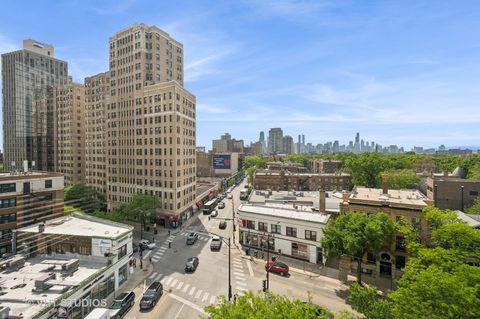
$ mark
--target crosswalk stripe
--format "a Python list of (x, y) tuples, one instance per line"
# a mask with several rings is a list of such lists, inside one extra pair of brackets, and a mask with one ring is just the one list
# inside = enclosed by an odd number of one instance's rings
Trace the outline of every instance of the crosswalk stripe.
[(183, 294), (184, 292), (185, 294), (190, 286), (189, 284), (186, 284), (182, 290)]
[(243, 260), (236, 257), (233, 258), (235, 263), (235, 261), (241, 262)]
[(202, 237), (201, 239), (204, 241), (208, 241), (208, 238)]
[(167, 276), (165, 277), (161, 280), (162, 285), (163, 283), (164, 285), (166, 281), (167, 281), (169, 277)]
[(202, 292), (201, 288), (200, 290), (198, 290), (195, 296), (195, 299), (198, 299), (200, 296)]
[(183, 285), (183, 282), (179, 282), (179, 283), (176, 289), (181, 289)]
[(243, 267), (235, 265), (233, 266), (235, 270), (242, 272), (243, 272)]
[(151, 274), (148, 278), (148, 279), (152, 279), (154, 277), (159, 273), (155, 272)]
[(246, 278), (242, 277), (239, 277), (235, 275), (236, 280), (245, 281), (246, 281)]
[(161, 247), (157, 250), (160, 251), (164, 251), (168, 249), (165, 247)]
[(160, 258), (154, 257), (152, 257), (152, 261), (156, 262), (160, 260)]
[(160, 280), (163, 276), (163, 274), (159, 274), (156, 278), (153, 279), (156, 281), (160, 281)]
[(246, 282), (236, 281), (236, 284), (239, 285), (245, 286), (248, 284)]
[(167, 285), (174, 279), (171, 277), (169, 277), (167, 281), (166, 280), (165, 285)]
[(202, 299), (202, 302), (204, 302), (208, 299), (209, 293), (207, 292), (206, 291)]
[(176, 279), (169, 285), (173, 287), (177, 284), (178, 280)]
[(210, 300), (210, 304), (214, 304), (216, 300), (216, 296), (212, 295)]
[(243, 287), (236, 286), (236, 289), (242, 291), (244, 291), (249, 290), (247, 288)]
[(244, 274), (240, 272), (234, 271), (234, 275), (237, 276), (241, 277), (245, 277), (245, 274)]
[(194, 287), (192, 287), (188, 295), (191, 295), (189, 296), (193, 295), (194, 291), (195, 293), (196, 288)]

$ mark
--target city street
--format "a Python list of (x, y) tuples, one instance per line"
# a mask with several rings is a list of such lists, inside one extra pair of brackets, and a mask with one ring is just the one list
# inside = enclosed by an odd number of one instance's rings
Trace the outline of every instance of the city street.
[[(213, 234), (218, 234), (228, 241), (228, 237), (232, 236), (233, 232), (232, 220), (227, 221), (227, 229), (219, 230), (219, 222), (225, 218), (232, 218), (232, 199), (223, 199), (226, 205), (224, 209), (218, 209), (219, 217), (208, 219), (208, 215), (198, 215), (186, 229), (178, 231), (172, 231), (171, 235), (156, 236), (157, 248), (150, 252), (144, 252), (144, 265), (148, 265), (150, 256), (154, 267), (142, 286), (147, 288), (151, 282), (158, 280), (162, 282), (164, 287), (164, 293), (155, 307), (148, 311), (140, 311), (139, 304), (143, 291), (142, 287), (136, 289), (136, 301), (134, 306), (124, 318), (153, 318), (162, 317), (175, 319), (184, 318), (197, 318), (204, 313), (203, 307), (218, 302), (220, 295), (228, 296), (228, 280), (229, 276), (228, 257), (229, 249), (225, 241), (219, 251), (210, 251), (210, 239)], [(276, 293), (307, 300), (309, 291), (314, 302), (326, 306), (334, 311), (350, 308), (343, 299), (337, 295), (340, 285), (336, 280), (318, 276), (313, 278), (293, 271), (289, 277), (283, 277), (274, 274), (270, 274), (270, 289)], [(252, 260), (242, 254), (241, 250), (232, 243), (231, 258), (231, 275), (232, 295), (241, 294), (246, 290), (252, 290), (257, 291), (262, 289), (262, 282), (265, 278), (264, 262), (258, 259)], [(184, 270), (186, 261), (189, 257), (198, 257), (200, 262), (195, 272), (186, 274)], [(199, 233), (199, 240), (193, 245), (186, 245), (186, 239), (190, 230)], [(233, 200), (236, 206), (240, 205), (239, 194), (244, 185), (243, 183), (233, 190)]]

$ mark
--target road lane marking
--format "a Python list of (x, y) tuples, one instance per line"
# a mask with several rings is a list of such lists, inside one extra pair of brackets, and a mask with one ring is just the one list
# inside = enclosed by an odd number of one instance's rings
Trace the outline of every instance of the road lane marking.
[(164, 285), (166, 281), (167, 281), (169, 277), (167, 276), (165, 277), (161, 280), (162, 285), (163, 283)]
[(250, 262), (247, 262), (247, 266), (249, 271), (250, 276), (253, 277), (254, 277), (254, 276), (251, 264)]
[(203, 291), (200, 289), (201, 290), (197, 291), (196, 296), (195, 294), (195, 299), (198, 299)]
[(208, 299), (209, 293), (207, 292), (206, 291), (202, 299), (202, 302), (204, 302)]
[(183, 293), (186, 293), (188, 289), (190, 286), (191, 285), (187, 284), (186, 285), (182, 290)]
[(236, 274), (235, 276), (236, 280), (245, 281), (246, 281), (246, 278), (237, 276)]
[(158, 252), (162, 252), (166, 250), (168, 248), (164, 247), (160, 247), (158, 250)]
[(233, 258), (234, 260), (235, 261), (241, 262), (243, 260), (241, 259), (236, 257)]
[(166, 280), (165, 285), (169, 285), (169, 283), (174, 279), (171, 277), (169, 277), (167, 281)]
[(152, 250), (150, 250), (141, 258), (145, 260), (152, 252)]
[(148, 279), (152, 279), (154, 277), (159, 273), (155, 272), (151, 274), (148, 278)]
[[(171, 293), (170, 292), (169, 296), (179, 301), (188, 306), (205, 315), (206, 315), (206, 313), (203, 309), (192, 302), (189, 301), (181, 297)], [(159, 318), (158, 316), (157, 318)]]
[(244, 291), (249, 290), (247, 288), (243, 287), (236, 286), (236, 289), (242, 291)]
[(176, 289), (180, 289), (179, 290), (182, 288), (183, 284), (183, 282), (179, 282), (179, 283)]
[(245, 286), (248, 284), (246, 282), (236, 281), (236, 284), (239, 285)]
[(212, 295), (210, 300), (210, 304), (214, 304), (216, 300), (216, 297), (213, 295)]
[(185, 305), (186, 304), (182, 304), (181, 308), (179, 310), (174, 319), (177, 319), (179, 316)]
[(194, 287), (192, 287), (189, 293), (190, 296), (193, 295), (194, 291), (195, 293), (196, 288)]
[(161, 300), (155, 307), (151, 312), (150, 317), (149, 315), (148, 319), (159, 318), (159, 311), (161, 307), (161, 306), (169, 297), (169, 295), (168, 294), (164, 294), (166, 295), (162, 297)]
[(243, 267), (241, 267), (234, 265), (234, 271), (240, 272), (243, 273)]
[(179, 281), (176, 279), (174, 279), (173, 282), (171, 282), (170, 286), (174, 287), (177, 283)]

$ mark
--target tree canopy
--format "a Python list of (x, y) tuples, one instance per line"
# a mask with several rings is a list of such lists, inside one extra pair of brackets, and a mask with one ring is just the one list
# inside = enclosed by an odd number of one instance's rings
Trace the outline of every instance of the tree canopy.
[(388, 174), (388, 180), (389, 188), (394, 189), (411, 189), (416, 187), (420, 181), (420, 177), (412, 170), (408, 169), (402, 169), (395, 171), (392, 170), (385, 173)]
[(357, 212), (351, 212), (340, 215), (327, 225), (324, 231), (324, 235), (322, 239), (322, 247), (332, 254), (339, 255), (345, 254), (354, 257), (357, 262), (357, 278), (360, 283), (362, 274), (361, 263), (364, 255), (369, 251), (379, 251), (384, 245), (388, 245), (392, 239), (395, 226), (388, 215), (381, 213), (368, 214)]
[(261, 168), (265, 168), (266, 166), (267, 160), (261, 156), (257, 155), (252, 155), (254, 156), (246, 156), (245, 160), (244, 161), (244, 168), (248, 170), (248, 168), (253, 167)]
[(465, 211), (470, 214), (480, 214), (480, 197), (477, 197), (474, 202), (471, 206), (467, 207)]
[(98, 192), (94, 187), (88, 186), (84, 184), (75, 184), (64, 187), (64, 199), (67, 204), (72, 206), (76, 208), (79, 208), (87, 212), (92, 211), (103, 206), (104, 199), (103, 195)]

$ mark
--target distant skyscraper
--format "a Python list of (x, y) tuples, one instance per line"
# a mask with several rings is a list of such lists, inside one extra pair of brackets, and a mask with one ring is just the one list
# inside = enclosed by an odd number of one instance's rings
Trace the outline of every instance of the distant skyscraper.
[(358, 144), (360, 143), (360, 135), (358, 131), (356, 134), (355, 141), (355, 143)]
[(260, 133), (259, 140), (260, 142), (264, 142), (265, 140), (265, 135), (264, 131), (261, 131)]
[(293, 152), (293, 138), (290, 136), (287, 135), (283, 137), (282, 142), (282, 153), (287, 154), (292, 154)]
[(305, 135), (302, 135), (302, 144), (304, 147), (305, 143)]
[(29, 39), (23, 41), (23, 50), (2, 54), (3, 127), (5, 168), (9, 171), (14, 160), (16, 169), (22, 170), (23, 161), (27, 159), (29, 168), (33, 161), (37, 162), (35, 168), (39, 170), (52, 171), (56, 170), (57, 152), (56, 142), (57, 138), (57, 131), (56, 111), (53, 105), (53, 86), (66, 84), (68, 80), (67, 62), (55, 59), (53, 46)]
[(268, 153), (273, 154), (277, 154), (282, 152), (283, 140), (283, 132), (281, 128), (273, 128), (269, 130), (268, 141)]

